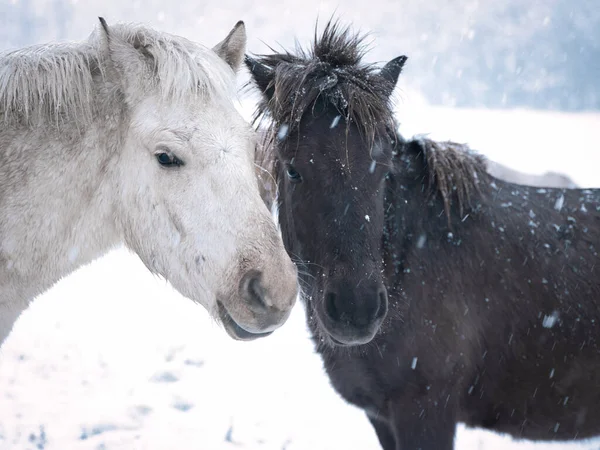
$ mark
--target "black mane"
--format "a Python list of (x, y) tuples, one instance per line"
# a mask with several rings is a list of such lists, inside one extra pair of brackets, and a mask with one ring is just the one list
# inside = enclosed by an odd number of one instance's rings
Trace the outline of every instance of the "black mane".
[(439, 196), (444, 206), (444, 211), (449, 223), (455, 214), (459, 220), (474, 207), (476, 201), (480, 199), (483, 194), (480, 183), (489, 181), (493, 178), (487, 173), (485, 157), (471, 150), (467, 145), (448, 141), (440, 142), (421, 138), (402, 143), (402, 149), (399, 154), (395, 169), (396, 173), (410, 173), (415, 156), (424, 163), (422, 168), (416, 168), (415, 176), (419, 177), (418, 182), (422, 182), (427, 188), (430, 196)]

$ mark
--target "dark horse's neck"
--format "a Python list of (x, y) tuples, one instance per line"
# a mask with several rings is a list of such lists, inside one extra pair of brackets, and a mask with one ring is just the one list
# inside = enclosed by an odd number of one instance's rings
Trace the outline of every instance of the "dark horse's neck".
[(395, 170), (388, 176), (385, 200), (385, 227), (382, 241), (385, 271), (388, 280), (396, 278), (404, 269), (405, 256), (410, 248), (425, 245), (426, 241), (435, 242), (459, 243), (460, 229), (468, 217), (476, 215), (481, 211), (483, 196), (480, 184), (488, 184), (491, 179), (485, 169), (485, 163), (482, 157), (472, 152), (465, 146), (447, 142), (441, 143), (424, 139), (401, 142), (399, 151), (395, 158)]

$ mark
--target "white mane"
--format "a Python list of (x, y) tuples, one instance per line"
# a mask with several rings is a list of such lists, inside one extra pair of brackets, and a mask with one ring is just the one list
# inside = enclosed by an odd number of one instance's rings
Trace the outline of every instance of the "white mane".
[[(59, 122), (65, 119), (85, 123), (91, 119), (96, 103), (94, 99), (94, 89), (100, 75), (105, 80), (112, 62), (105, 34), (101, 28), (97, 28), (85, 42), (38, 45), (0, 54), (0, 121), (23, 120), (27, 123), (38, 122)], [(149, 76), (142, 71), (136, 79), (141, 89), (155, 89), (166, 100), (177, 100), (216, 95), (232, 95), (236, 86), (230, 69), (211, 49), (179, 37), (134, 24), (121, 24), (109, 27), (110, 39), (129, 44), (139, 52), (140, 60), (145, 53)]]

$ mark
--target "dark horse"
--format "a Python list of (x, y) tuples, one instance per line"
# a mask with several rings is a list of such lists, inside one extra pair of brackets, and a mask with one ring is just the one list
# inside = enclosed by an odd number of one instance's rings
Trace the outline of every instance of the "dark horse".
[(268, 118), (270, 142), (263, 163), (271, 161), (278, 192), (279, 220), (287, 250), (299, 266), (309, 326), (334, 388), (348, 401), (365, 410), (384, 449), (452, 450), (457, 422), (533, 440), (567, 440), (600, 435), (600, 190), (535, 188), (503, 182), (486, 173), (484, 159), (461, 145), (421, 139), (405, 140), (397, 134), (390, 98), (406, 58), (402, 56), (387, 63), (381, 70), (361, 62), (363, 54), (362, 38), (330, 22), (310, 50), (260, 56), (246, 61), (256, 85), (264, 95), (256, 117)]

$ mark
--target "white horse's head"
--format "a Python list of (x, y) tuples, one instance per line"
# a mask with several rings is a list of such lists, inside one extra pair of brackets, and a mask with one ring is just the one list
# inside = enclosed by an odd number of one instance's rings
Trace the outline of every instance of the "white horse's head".
[(296, 269), (287, 254), (273, 220), (260, 197), (254, 166), (255, 134), (234, 107), (235, 72), (241, 64), (245, 50), (246, 36), (243, 23), (239, 22), (224, 40), (211, 50), (177, 37), (115, 26), (109, 28), (103, 20), (101, 32), (109, 59), (108, 79), (112, 77), (128, 111), (118, 175), (118, 215), (127, 246), (136, 252), (150, 270), (164, 277), (182, 294), (200, 303), (221, 320), (229, 334), (236, 339), (252, 339), (269, 333), (283, 324), (289, 315), (297, 295)]

